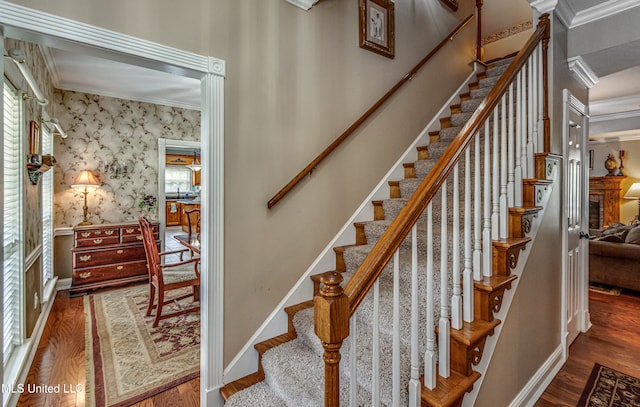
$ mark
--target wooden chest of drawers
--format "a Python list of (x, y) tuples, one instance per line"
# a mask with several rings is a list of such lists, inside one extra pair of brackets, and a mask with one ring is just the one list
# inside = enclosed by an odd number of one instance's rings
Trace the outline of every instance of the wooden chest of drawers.
[[(74, 246), (72, 250), (72, 286), (69, 294), (76, 295), (85, 293), (89, 290), (148, 280), (148, 274), (145, 253), (142, 241), (142, 237), (137, 223), (127, 223), (123, 224), (106, 224), (74, 227)], [(158, 246), (160, 243), (158, 232), (158, 223), (153, 223), (154, 231)]]

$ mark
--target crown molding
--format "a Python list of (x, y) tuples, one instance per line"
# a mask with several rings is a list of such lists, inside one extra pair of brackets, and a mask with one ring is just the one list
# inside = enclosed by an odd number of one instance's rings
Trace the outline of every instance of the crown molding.
[(577, 56), (566, 59), (570, 70), (579, 81), (583, 85), (589, 89), (599, 82), (599, 78), (590, 68), (581, 56)]
[(590, 136), (588, 143), (590, 145), (596, 144), (625, 142), (632, 141), (636, 141), (640, 140), (640, 134), (635, 133), (631, 132), (631, 134), (625, 135), (627, 134), (619, 135), (615, 133), (611, 133), (610, 135), (595, 136)]
[[(630, 112), (621, 112), (622, 110), (627, 109), (631, 106), (640, 106), (640, 94), (635, 95), (631, 95), (590, 102), (590, 107), (592, 114), (598, 117), (610, 116), (613, 118), (627, 118), (631, 116), (612, 117), (614, 115), (624, 115)], [(610, 113), (598, 114), (603, 111), (609, 111), (615, 113)], [(602, 119), (601, 121), (610, 119)]]
[(590, 120), (592, 123), (599, 122), (627, 119), (640, 117), (640, 110), (631, 110), (633, 111), (620, 112), (590, 116)]
[(286, 0), (287, 2), (300, 8), (306, 11), (308, 10), (316, 4), (320, 0)]
[(631, 8), (638, 7), (639, 4), (637, 0), (609, 0), (605, 2), (576, 13), (571, 22), (569, 28), (573, 28), (582, 25), (620, 13)]
[(561, 23), (566, 27), (570, 27), (573, 19), (576, 13), (575, 12), (568, 3), (566, 0), (559, 2), (556, 10), (556, 14)]
[(529, 0), (530, 6), (537, 10), (541, 14), (553, 12), (558, 4), (559, 0)]

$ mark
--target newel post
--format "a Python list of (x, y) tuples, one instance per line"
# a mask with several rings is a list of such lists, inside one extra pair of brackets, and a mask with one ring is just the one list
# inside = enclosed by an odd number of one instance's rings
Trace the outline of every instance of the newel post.
[(550, 23), (549, 14), (546, 13), (540, 16), (538, 27), (544, 26), (544, 33), (542, 43), (542, 71), (543, 79), (542, 77), (543, 85), (543, 120), (544, 142), (544, 152), (550, 152), (550, 129), (549, 106), (549, 96), (548, 92), (549, 86), (548, 59), (548, 51), (550, 40)]
[(339, 272), (327, 272), (321, 277), (322, 287), (319, 295), (314, 298), (314, 313), (315, 333), (320, 339), (324, 348), (325, 376), (325, 407), (340, 407), (339, 363), (341, 358), (340, 351), (343, 341), (349, 334), (349, 298), (345, 295), (340, 283), (344, 280)]

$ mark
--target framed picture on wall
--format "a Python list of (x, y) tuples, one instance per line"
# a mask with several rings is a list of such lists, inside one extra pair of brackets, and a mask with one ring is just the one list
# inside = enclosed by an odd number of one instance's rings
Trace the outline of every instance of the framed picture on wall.
[(457, 11), (458, 9), (459, 0), (442, 0), (443, 3), (447, 6), (454, 11)]
[(359, 0), (360, 9), (359, 18), (359, 31), (360, 47), (392, 59), (394, 58), (394, 3), (389, 0)]
[(30, 135), (29, 154), (34, 155), (40, 154), (40, 128), (37, 122), (32, 120), (29, 124)]

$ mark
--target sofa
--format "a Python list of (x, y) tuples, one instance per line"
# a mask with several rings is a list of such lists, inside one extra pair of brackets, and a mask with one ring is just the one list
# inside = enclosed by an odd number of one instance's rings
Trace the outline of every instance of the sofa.
[(589, 240), (589, 281), (591, 282), (615, 286), (640, 292), (640, 224), (626, 225), (616, 223), (604, 230), (600, 237)]

